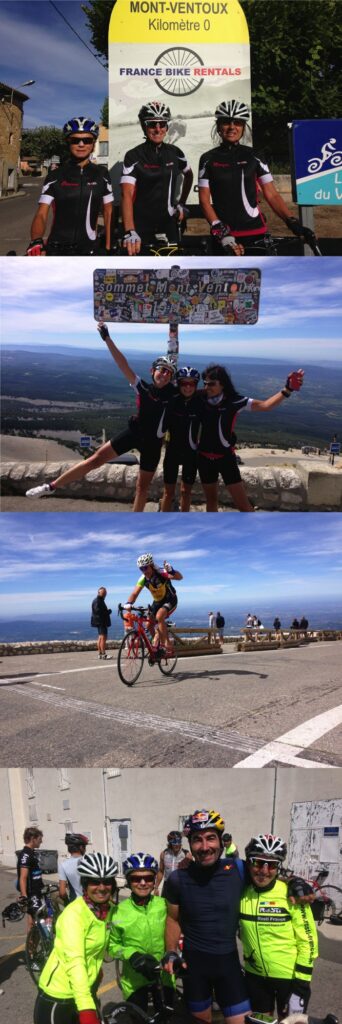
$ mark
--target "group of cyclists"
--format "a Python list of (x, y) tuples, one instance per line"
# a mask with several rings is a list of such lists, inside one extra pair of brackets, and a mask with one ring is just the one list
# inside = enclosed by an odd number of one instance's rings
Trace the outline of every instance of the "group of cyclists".
[[(163, 466), (164, 486), (160, 507), (163, 513), (172, 509), (179, 469), (181, 467), (181, 488), (180, 511), (190, 511), (192, 488), (198, 471), (205, 497), (207, 511), (218, 511), (218, 483), (220, 475), (237, 509), (244, 512), (254, 511), (242, 481), (235, 450), (236, 437), (234, 431), (235, 418), (242, 412), (266, 412), (277, 407), (301, 388), (304, 377), (303, 369), (290, 372), (283, 387), (266, 399), (257, 399), (240, 394), (236, 389), (225, 366), (214, 363), (209, 364), (201, 375), (197, 367), (185, 366), (176, 369), (170, 357), (160, 356), (153, 361), (151, 369), (151, 381), (140, 379), (110, 336), (106, 325), (100, 322), (98, 330), (118, 368), (135, 392), (137, 401), (137, 413), (130, 417), (127, 428), (99, 447), (90, 457), (75, 464), (52, 481), (29, 489), (26, 494), (30, 499), (54, 495), (59, 489), (84, 478), (90, 471), (98, 468), (124, 453), (137, 449), (140, 454), (140, 465), (137, 480), (133, 511), (140, 512), (144, 510), (151, 484), (160, 461), (163, 441), (167, 441)], [(203, 387), (198, 387), (202, 375)]]
[[(71, 855), (59, 868), (63, 899), (68, 904), (56, 920), (54, 946), (40, 976), (33, 1024), (100, 1024), (101, 1014), (98, 994), (104, 957), (121, 960), (121, 987), (126, 1002), (146, 1011), (150, 995), (158, 1001), (158, 990), (153, 986), (157, 965), (162, 969), (162, 982), (167, 1006), (173, 1005), (175, 972), (181, 975), (188, 1019), (210, 1023), (213, 999), (218, 1004), (227, 1024), (242, 1024), (251, 1012), (273, 1014), (281, 1020), (288, 1014), (305, 1012), (309, 1001), (312, 972), (318, 952), (316, 928), (310, 906), (312, 899), (311, 887), (296, 876), (282, 878), (282, 867), (288, 851), (282, 837), (261, 833), (252, 837), (245, 849), (245, 860), (241, 860), (219, 812), (203, 809), (191, 813), (181, 830), (171, 830), (158, 861), (153, 853), (139, 851), (128, 856), (121, 869), (130, 895), (118, 901), (118, 866), (109, 854), (85, 852), (89, 840), (82, 834), (64, 837)], [(242, 941), (243, 970), (237, 947), (237, 933)], [(188, 840), (189, 849), (182, 848), (183, 836)], [(162, 896), (158, 892), (163, 879)]]
[[(261, 191), (269, 206), (296, 236), (310, 242), (313, 233), (293, 216), (276, 188), (269, 168), (246, 143), (250, 134), (250, 111), (246, 104), (236, 99), (219, 102), (214, 114), (213, 141), (218, 143), (200, 157), (197, 189), (202, 213), (210, 228), (214, 253), (239, 256), (252, 251), (256, 244), (265, 254), (269, 252), (266, 220), (259, 207), (259, 195)], [(61, 165), (50, 170), (45, 180), (31, 229), (31, 240), (27, 248), (28, 256), (57, 255), (91, 255), (99, 251), (97, 228), (99, 216), (103, 214), (105, 251), (110, 253), (112, 245), (112, 215), (114, 199), (109, 171), (103, 166), (94, 163), (92, 157), (99, 129), (94, 120), (86, 117), (71, 117), (64, 126), (64, 136), (69, 149), (69, 156)], [(184, 228), (188, 211), (185, 205), (193, 183), (193, 172), (185, 155), (179, 147), (166, 141), (172, 116), (170, 108), (161, 100), (152, 100), (141, 107), (138, 116), (144, 139), (125, 154), (120, 183), (121, 188), (122, 248), (123, 255), (134, 256), (153, 243), (157, 237), (163, 237), (170, 243), (178, 243), (180, 230)], [(45, 240), (50, 205), (53, 210), (53, 224), (47, 240)]]

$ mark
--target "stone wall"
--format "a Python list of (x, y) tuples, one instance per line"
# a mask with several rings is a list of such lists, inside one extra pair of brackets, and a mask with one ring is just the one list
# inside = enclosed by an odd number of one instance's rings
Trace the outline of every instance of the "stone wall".
[[(295, 468), (283, 466), (275, 467), (241, 467), (241, 476), (250, 499), (261, 510), (295, 511), (330, 511), (342, 509), (342, 473), (339, 467), (331, 467), (313, 459), (302, 459)], [(113, 465), (109, 464), (89, 473), (83, 480), (58, 490), (58, 497), (71, 497), (98, 500), (111, 500), (125, 504), (133, 503), (138, 467), (119, 464)], [(27, 489), (57, 477), (73, 464), (63, 463), (8, 463), (1, 467), (2, 493), (24, 495)], [(162, 470), (159, 466), (150, 489), (150, 500), (158, 502), (163, 488)], [(192, 500), (194, 505), (202, 505), (204, 499), (201, 485), (198, 479), (194, 485)], [(232, 506), (229, 493), (221, 481), (219, 485), (219, 504), (225, 506)]]

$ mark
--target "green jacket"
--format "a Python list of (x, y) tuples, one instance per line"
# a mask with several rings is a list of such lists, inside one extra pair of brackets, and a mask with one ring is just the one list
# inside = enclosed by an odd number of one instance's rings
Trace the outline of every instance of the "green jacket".
[(91, 990), (95, 984), (101, 969), (104, 956), (108, 946), (111, 922), (117, 911), (117, 907), (112, 907), (105, 921), (98, 920), (82, 897), (78, 898), (68, 905), (58, 918), (56, 924), (56, 936), (53, 949), (39, 979), (39, 988), (48, 995), (57, 999), (74, 999), (78, 1011), (86, 1009), (95, 1009), (95, 1003)]
[(318, 944), (316, 928), (311, 909), (308, 905), (292, 904), (288, 900), (286, 883), (277, 879), (272, 889), (262, 892), (257, 891), (252, 884), (248, 885), (241, 899), (240, 906), (240, 935), (242, 943), (245, 969), (252, 974), (275, 978), (294, 978), (310, 982), (314, 960), (318, 955)]
[[(126, 999), (138, 989), (150, 983), (139, 973), (133, 970), (128, 961), (132, 954), (136, 952), (151, 954), (159, 961), (165, 952), (165, 944), (164, 937), (167, 905), (165, 899), (153, 894), (145, 905), (136, 904), (131, 896), (120, 903), (111, 926), (108, 950), (110, 955), (123, 961), (123, 972), (121, 981), (123, 994)], [(169, 974), (163, 973), (163, 984), (170, 985), (174, 984)]]

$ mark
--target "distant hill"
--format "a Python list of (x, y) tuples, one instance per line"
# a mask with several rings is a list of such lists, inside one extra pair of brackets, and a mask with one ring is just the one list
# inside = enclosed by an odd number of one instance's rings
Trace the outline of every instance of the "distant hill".
[[(105, 427), (108, 438), (125, 427), (128, 416), (135, 411), (135, 395), (106, 352), (92, 350), (76, 351), (65, 346), (56, 351), (48, 349), (25, 349), (13, 346), (2, 351), (2, 389), (4, 397), (2, 405), (2, 432), (32, 435), (39, 430), (75, 431), (99, 436)], [(238, 442), (268, 444), (281, 447), (299, 446), (303, 443), (325, 447), (334, 433), (341, 434), (341, 414), (342, 368), (333, 364), (321, 366), (311, 364), (306, 366), (305, 384), (300, 396), (295, 395), (272, 413), (251, 415), (242, 414), (237, 423)], [(238, 392), (261, 399), (277, 391), (284, 385), (290, 362), (233, 357), (225, 360), (211, 352), (209, 361), (226, 362)], [(140, 349), (130, 354), (129, 361), (139, 375), (149, 380), (152, 355), (146, 355)], [(201, 371), (207, 365), (208, 356), (198, 356), (195, 363)], [(182, 353), (183, 361), (193, 362), (193, 356)]]

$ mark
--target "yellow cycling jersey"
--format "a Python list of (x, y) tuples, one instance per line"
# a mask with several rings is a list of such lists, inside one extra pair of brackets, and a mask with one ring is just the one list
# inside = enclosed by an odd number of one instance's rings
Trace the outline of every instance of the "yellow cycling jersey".
[(138, 579), (137, 586), (140, 588), (146, 587), (151, 593), (154, 601), (158, 602), (175, 595), (176, 593), (175, 589), (163, 569), (154, 568), (152, 576), (148, 579), (143, 575)]

